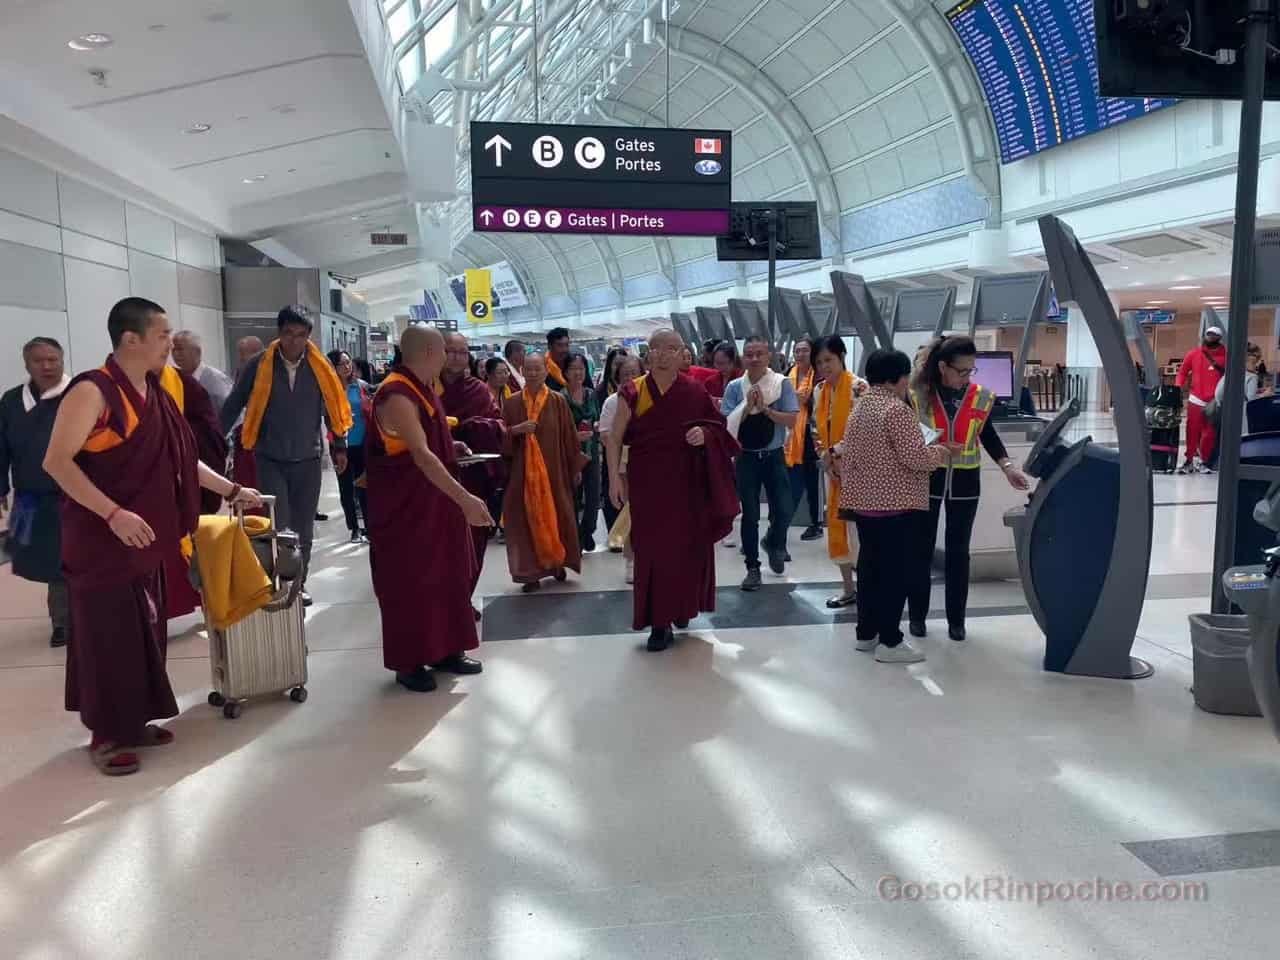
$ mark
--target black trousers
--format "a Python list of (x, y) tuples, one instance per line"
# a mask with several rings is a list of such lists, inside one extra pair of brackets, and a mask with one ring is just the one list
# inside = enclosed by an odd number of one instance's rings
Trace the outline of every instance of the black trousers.
[(819, 474), (817, 461), (806, 461), (788, 468), (789, 482), (792, 500), (793, 511), (798, 508), (801, 494), (806, 496), (811, 526), (822, 526), (822, 519), (819, 510)]
[(903, 641), (901, 622), (909, 588), (915, 577), (920, 555), (918, 547), (920, 527), (924, 525), (925, 515), (923, 511), (910, 511), (898, 515), (878, 517), (857, 515), (855, 519), (859, 540), (857, 571), (858, 592), (857, 603), (858, 615), (856, 633), (859, 640), (878, 639), (885, 647), (895, 647)]
[(583, 468), (581, 483), (575, 488), (575, 505), (578, 521), (579, 543), (584, 544), (590, 539), (593, 543), (600, 510), (600, 491), (601, 483), (600, 462), (598, 458), (594, 458)]
[(607, 463), (602, 457), (601, 484), (600, 498), (606, 529), (606, 534), (611, 530), (621, 512), (613, 506), (610, 497), (610, 481)]
[[(365, 487), (355, 487), (355, 481), (365, 474), (365, 451), (363, 445), (356, 445), (348, 449), (348, 465), (346, 470), (338, 476), (338, 480), (341, 503), (348, 529), (354, 533), (367, 528), (367, 500)], [(357, 517), (357, 503), (360, 509)]]
[(741, 521), (741, 541), (748, 569), (760, 568), (758, 534), (762, 487), (769, 506), (769, 525), (764, 544), (767, 550), (785, 551), (788, 530), (793, 510), (783, 451), (779, 448), (761, 452), (743, 451), (736, 460), (737, 489), (742, 508)]
[(917, 576), (909, 596), (910, 620), (924, 621), (929, 611), (932, 561), (941, 511), (945, 503), (946, 515), (944, 541), (945, 608), (949, 626), (964, 626), (969, 584), (970, 560), (970, 541), (978, 507), (978, 499), (942, 499), (930, 497), (930, 511), (920, 526), (918, 542)]

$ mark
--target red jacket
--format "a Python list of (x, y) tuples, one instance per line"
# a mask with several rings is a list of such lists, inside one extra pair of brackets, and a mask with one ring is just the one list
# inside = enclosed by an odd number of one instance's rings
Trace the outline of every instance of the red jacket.
[(1213, 399), (1217, 386), (1225, 371), (1226, 357), (1226, 348), (1221, 345), (1211, 349), (1202, 344), (1188, 352), (1178, 371), (1176, 385), (1186, 390), (1187, 379), (1191, 381), (1190, 396), (1206, 403)]

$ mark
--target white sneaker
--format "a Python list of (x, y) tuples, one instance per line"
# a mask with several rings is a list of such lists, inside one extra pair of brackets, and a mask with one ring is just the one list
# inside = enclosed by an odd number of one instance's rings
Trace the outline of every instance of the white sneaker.
[(630, 584), (634, 583), (634, 559), (626, 559), (625, 579), (625, 583)]
[(877, 662), (888, 663), (914, 663), (926, 660), (925, 654), (912, 645), (910, 639), (905, 639), (895, 647), (887, 647), (881, 644), (876, 647), (875, 658)]
[(878, 641), (875, 637), (867, 640), (858, 639), (855, 645), (855, 649), (859, 652), (870, 652), (876, 649), (878, 645)]

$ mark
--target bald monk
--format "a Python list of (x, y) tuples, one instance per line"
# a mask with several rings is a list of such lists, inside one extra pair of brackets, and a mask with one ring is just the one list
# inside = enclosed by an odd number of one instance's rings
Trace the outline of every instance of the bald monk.
[(149, 722), (178, 715), (165, 664), (167, 646), (165, 557), (197, 524), (201, 487), (246, 506), (261, 503), (256, 492), (233, 483), (198, 460), (193, 433), (159, 379), (170, 353), (170, 323), (162, 307), (150, 301), (130, 296), (113, 306), (107, 324), (113, 351), (103, 367), (77, 376), (64, 395), (43, 466), (65, 495), (62, 511), (62, 561), (69, 588), (72, 629), (66, 665), (66, 703), (91, 732), (90, 755), (95, 765), (107, 775), (131, 774), (140, 767), (136, 749), (170, 743), (173, 733)]
[[(505, 427), (496, 399), (485, 383), (471, 375), (469, 346), (466, 337), (452, 332), (445, 338), (445, 365), (441, 374), (439, 393), (447, 415), (456, 419), (458, 423), (452, 434), (454, 440), (462, 442), (473, 453), (498, 454), (502, 452)], [(461, 482), (468, 492), (489, 503), (502, 485), (505, 468), (501, 461), (480, 463), (461, 468)], [(476, 574), (477, 582), (482, 568), (490, 533), (487, 527), (473, 527), (471, 532), (477, 559)]]
[(523, 584), (524, 592), (537, 591), (543, 578), (566, 579), (566, 568), (581, 572), (581, 556), (573, 492), (587, 463), (567, 401), (547, 386), (547, 365), (542, 355), (529, 354), (522, 370), (526, 386), (503, 404), (503, 417), (507, 426), (505, 451), (511, 458), (511, 469), (503, 507), (503, 519), (509, 567), (513, 581)]
[(470, 597), (475, 578), (476, 560), (468, 527), (488, 528), (494, 524), (483, 501), (465, 490), (458, 479), (455, 451), (443, 406), (430, 386), (439, 376), (445, 363), (445, 343), (437, 329), (411, 325), (400, 338), (400, 358), (374, 395), (374, 414), (366, 445), (366, 470), (369, 511), (370, 563), (382, 620), (384, 666), (395, 673), (397, 682), (413, 692), (429, 692), (437, 687), (432, 670), (461, 674), (479, 674), (482, 664), (464, 654), (479, 644)]
[[(714, 400), (701, 384), (680, 372), (682, 341), (673, 330), (657, 330), (649, 340), (650, 373), (619, 387), (619, 405), (607, 446), (611, 498), (618, 509), (627, 501), (631, 508), (631, 542), (635, 558), (633, 628), (651, 630), (646, 649), (652, 652), (664, 651), (674, 640), (673, 628), (684, 629), (699, 612), (715, 610), (715, 544), (728, 533), (739, 510), (732, 459), (739, 451)], [(630, 446), (626, 474), (620, 473), (622, 445)]]

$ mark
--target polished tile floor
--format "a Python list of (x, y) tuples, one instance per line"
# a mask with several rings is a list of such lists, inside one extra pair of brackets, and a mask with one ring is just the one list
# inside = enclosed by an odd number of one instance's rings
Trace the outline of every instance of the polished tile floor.
[[(62, 710), (63, 655), (49, 650), (40, 592), (0, 574), (0, 955), (18, 960), (164, 960), (203, 957), (510, 960), (900, 958), (1260, 958), (1275, 955), (1280, 871), (1280, 747), (1258, 719), (1211, 716), (1193, 706), (1186, 614), (1205, 608), (1213, 521), (1212, 478), (1159, 478), (1150, 594), (1134, 653), (1155, 664), (1155, 676), (1135, 683), (1061, 677), (1041, 671), (1042, 642), (1016, 583), (975, 584), (968, 643), (952, 644), (934, 623), (926, 662), (905, 669), (853, 652), (850, 624), (834, 623), (821, 603), (835, 580), (821, 544), (791, 543), (796, 562), (755, 598), (732, 591), (743, 571), (735, 550), (719, 550), (722, 610), (699, 621), (667, 656), (646, 655), (628, 625), (620, 556), (588, 555), (583, 577), (530, 598), (514, 593), (500, 548), (491, 548), (481, 589), (486, 608), (485, 672), (421, 697), (399, 690), (381, 668), (378, 628), (364, 550), (345, 545), (334, 497), (312, 584), (310, 700), (255, 702), (233, 723), (208, 707), (207, 643), (199, 629), (175, 622), (169, 669), (182, 706), (175, 746), (149, 755), (139, 776), (109, 780), (90, 769), (78, 720)], [(1161, 902), (1120, 902), (1115, 887), (1166, 882)], [(1038, 905), (1036, 884), (1089, 883), (1088, 891), (1060, 888)]]

